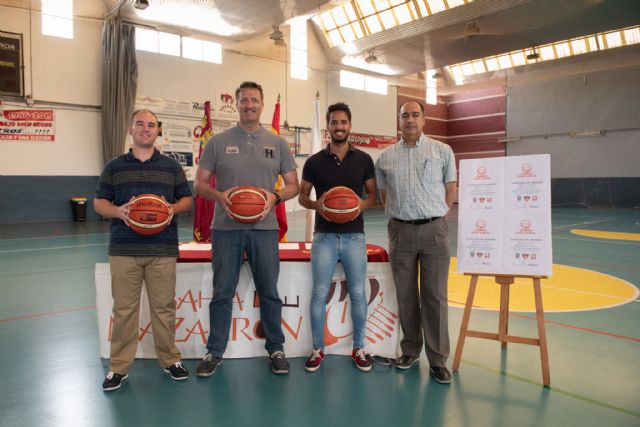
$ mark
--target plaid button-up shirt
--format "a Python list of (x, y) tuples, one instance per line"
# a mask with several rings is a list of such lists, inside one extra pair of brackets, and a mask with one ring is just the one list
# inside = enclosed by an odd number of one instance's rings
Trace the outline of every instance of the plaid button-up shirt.
[(423, 133), (414, 147), (407, 146), (403, 139), (396, 144), (382, 152), (375, 165), (377, 187), (386, 192), (385, 212), (388, 216), (404, 220), (413, 220), (445, 216), (449, 209), (446, 203), (445, 183), (456, 182), (456, 168), (454, 155), (451, 146), (427, 137)]

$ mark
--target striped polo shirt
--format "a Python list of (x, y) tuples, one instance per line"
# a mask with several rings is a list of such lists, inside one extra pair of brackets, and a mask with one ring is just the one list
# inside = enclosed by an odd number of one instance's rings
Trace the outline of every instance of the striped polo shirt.
[[(158, 150), (154, 150), (152, 157), (143, 162), (136, 158), (131, 151), (112, 160), (107, 164), (99, 179), (95, 197), (108, 200), (117, 206), (127, 203), (132, 197), (147, 193), (165, 197), (168, 202), (173, 204), (182, 197), (192, 196), (184, 171), (181, 166), (173, 159), (161, 154)], [(171, 222), (161, 233), (150, 236), (143, 236), (130, 229), (123, 221), (117, 218), (110, 219), (110, 235), (109, 256), (147, 256), (160, 257), (165, 256), (178, 257), (178, 240), (177, 219), (175, 215)]]

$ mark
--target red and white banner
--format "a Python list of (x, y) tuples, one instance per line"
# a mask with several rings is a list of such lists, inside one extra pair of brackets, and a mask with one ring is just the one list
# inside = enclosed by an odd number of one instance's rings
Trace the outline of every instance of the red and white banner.
[(55, 127), (54, 110), (29, 109), (11, 110), (4, 109), (0, 115), (0, 140), (21, 141), (55, 141)]
[[(396, 138), (391, 136), (370, 135), (368, 134), (351, 133), (348, 138), (348, 142), (355, 146), (380, 149), (384, 149), (396, 143)], [(323, 145), (330, 143), (330, 137), (328, 132), (325, 128), (323, 131)]]
[[(212, 271), (210, 263), (179, 263), (177, 267), (176, 302), (176, 343), (184, 358), (201, 358), (206, 352), (206, 343), (209, 331), (209, 311), (208, 306), (212, 296)], [(368, 304), (365, 338), (366, 351), (386, 357), (396, 357), (400, 333), (396, 295), (389, 263), (368, 263), (366, 293)], [(311, 294), (311, 263), (299, 262), (281, 262), (278, 289), (283, 304), (281, 325), (285, 336), (285, 353), (291, 357), (309, 356), (312, 348), (312, 340), (309, 313)], [(246, 262), (241, 269), (240, 278), (233, 304), (232, 320), (225, 358), (239, 358), (265, 356), (265, 340), (260, 320), (259, 303), (249, 266)], [(352, 325), (350, 315), (350, 302), (343, 269), (339, 263), (334, 275), (331, 290), (326, 307), (327, 319), (325, 330), (325, 353), (350, 355), (352, 350)], [(100, 343), (100, 356), (108, 359), (112, 322), (112, 303), (109, 264), (96, 264), (95, 275), (97, 298), (97, 309)], [(144, 291), (140, 312), (139, 343), (136, 358), (155, 358), (147, 298)]]

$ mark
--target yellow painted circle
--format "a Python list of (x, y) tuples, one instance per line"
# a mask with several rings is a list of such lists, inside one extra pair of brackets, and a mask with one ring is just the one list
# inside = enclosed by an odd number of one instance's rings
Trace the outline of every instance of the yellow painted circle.
[[(541, 288), (544, 312), (559, 312), (593, 310), (613, 307), (627, 303), (637, 298), (640, 292), (636, 286), (622, 279), (595, 271), (557, 264), (553, 264), (553, 277), (541, 280)], [(514, 284), (510, 285), (510, 298), (509, 307), (510, 311), (535, 312), (535, 306), (532, 282), (531, 278), (516, 278)], [(499, 311), (500, 285), (496, 284), (494, 278), (489, 276), (480, 276), (476, 290), (473, 307)], [(449, 275), (449, 302), (451, 306), (465, 307), (466, 299), (471, 277), (456, 272), (456, 258), (452, 257)]]
[(616, 232), (595, 230), (577, 229), (573, 229), (569, 231), (573, 234), (589, 237), (604, 239), (624, 240), (633, 241), (640, 241), (640, 233), (634, 233)]

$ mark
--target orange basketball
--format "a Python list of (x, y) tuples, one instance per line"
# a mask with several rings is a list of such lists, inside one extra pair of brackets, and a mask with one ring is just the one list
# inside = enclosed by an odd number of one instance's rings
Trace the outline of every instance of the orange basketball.
[(143, 194), (138, 196), (130, 203), (129, 210), (129, 220), (130, 228), (142, 235), (154, 235), (159, 233), (164, 230), (169, 223), (169, 208), (165, 201), (160, 197), (152, 194)]
[(341, 224), (354, 220), (360, 213), (358, 196), (350, 188), (342, 186), (337, 186), (327, 191), (324, 197), (324, 214), (330, 221)]
[(253, 223), (257, 222), (265, 207), (267, 199), (264, 193), (260, 188), (253, 186), (240, 186), (229, 195), (229, 199), (231, 203), (230, 208), (233, 217), (237, 222), (246, 223)]

